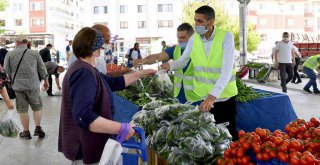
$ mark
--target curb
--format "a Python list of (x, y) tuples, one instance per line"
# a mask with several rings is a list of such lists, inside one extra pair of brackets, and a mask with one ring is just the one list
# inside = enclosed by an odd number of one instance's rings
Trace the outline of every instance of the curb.
[[(256, 81), (247, 79), (242, 79), (243, 82), (255, 84), (269, 87), (273, 87), (278, 89), (282, 89), (280, 85), (279, 83), (279, 85), (270, 83), (266, 82), (268, 83), (260, 83)], [(301, 92), (306, 92), (302, 89), (298, 89), (290, 87), (287, 87), (288, 90), (292, 91)]]

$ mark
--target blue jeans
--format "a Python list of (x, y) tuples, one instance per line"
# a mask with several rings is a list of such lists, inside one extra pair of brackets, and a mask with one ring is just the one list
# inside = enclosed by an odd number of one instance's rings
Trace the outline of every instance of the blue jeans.
[(314, 71), (306, 67), (303, 67), (303, 72), (310, 78), (309, 82), (305, 85), (304, 89), (309, 89), (312, 85), (313, 87), (314, 92), (320, 91), (319, 90), (317, 87), (317, 83), (316, 81), (317, 77)]

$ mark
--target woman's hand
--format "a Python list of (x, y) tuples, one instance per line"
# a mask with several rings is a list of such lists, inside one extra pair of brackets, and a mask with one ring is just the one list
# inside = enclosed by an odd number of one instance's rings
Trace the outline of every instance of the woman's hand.
[(131, 128), (130, 126), (130, 130), (125, 139), (125, 140), (129, 140), (133, 135), (134, 137), (135, 131), (132, 127)]
[(9, 101), (6, 101), (6, 105), (10, 111), (11, 110), (14, 109), (14, 105), (12, 101), (11, 100), (7, 100)]
[(148, 76), (153, 75), (158, 71), (151, 69), (145, 69), (147, 70), (142, 70), (137, 72), (139, 78), (142, 78)]

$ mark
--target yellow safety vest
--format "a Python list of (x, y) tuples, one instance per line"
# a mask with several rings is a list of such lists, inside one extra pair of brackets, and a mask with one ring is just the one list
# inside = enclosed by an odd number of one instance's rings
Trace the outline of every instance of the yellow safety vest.
[[(194, 91), (198, 96), (202, 97), (206, 97), (209, 93), (214, 87), (216, 83), (220, 76), (221, 72), (223, 57), (223, 41), (226, 35), (226, 31), (218, 29), (216, 29), (214, 37), (208, 58), (206, 56), (203, 43), (199, 34), (194, 34), (193, 48), (190, 55), (193, 64), (194, 70), (194, 76), (193, 81)], [(237, 70), (233, 69), (231, 78), (227, 85), (223, 91), (218, 98), (229, 98), (234, 96), (238, 94), (236, 83), (236, 71)]]
[[(185, 96), (187, 100), (187, 101), (192, 102), (200, 101), (201, 99), (201, 97), (197, 96), (193, 91), (193, 76), (194, 74), (192, 62), (191, 61), (185, 73), (183, 73), (183, 69), (179, 70), (174, 72), (174, 97), (176, 97), (178, 96), (183, 82), (183, 85)], [(181, 49), (179, 45), (176, 45), (174, 51), (173, 55), (173, 59), (174, 61), (178, 60), (181, 56)]]
[(318, 58), (320, 58), (320, 55), (315, 55), (310, 57), (303, 63), (303, 67), (304, 66), (312, 70), (314, 70), (320, 66), (320, 61), (319, 63)]

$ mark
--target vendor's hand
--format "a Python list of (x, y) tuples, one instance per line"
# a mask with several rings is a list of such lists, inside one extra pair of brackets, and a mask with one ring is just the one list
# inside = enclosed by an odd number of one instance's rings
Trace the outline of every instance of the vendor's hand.
[(168, 62), (164, 63), (159, 67), (162, 69), (168, 71), (170, 70), (170, 66)]
[(278, 69), (279, 65), (278, 63), (275, 63), (275, 68)]
[(129, 140), (133, 135), (134, 137), (135, 132), (133, 128), (132, 127), (131, 125), (130, 130), (128, 134), (125, 139), (125, 140)]
[(135, 66), (143, 64), (142, 63), (142, 59), (134, 59), (133, 62), (134, 67)]
[(14, 109), (14, 105), (12, 101), (11, 100), (7, 100), (9, 101), (6, 101), (6, 106), (7, 106), (9, 110), (13, 110)]
[(151, 69), (145, 69), (147, 70), (142, 70), (137, 72), (139, 77), (141, 78), (144, 77), (151, 75), (153, 75), (158, 71)]
[(203, 112), (208, 112), (212, 109), (210, 108), (213, 108), (213, 105), (216, 99), (217, 98), (209, 94), (207, 99), (202, 102), (199, 107), (199, 110)]

